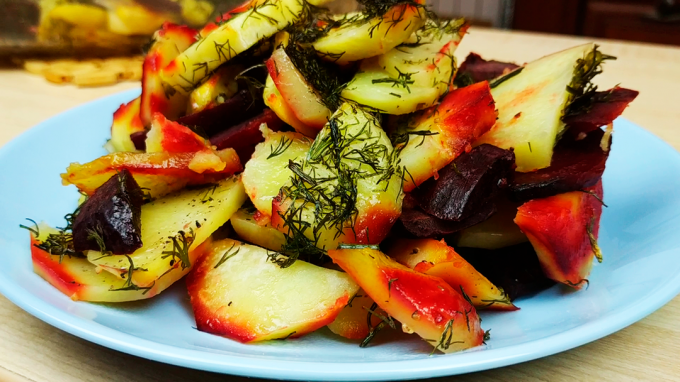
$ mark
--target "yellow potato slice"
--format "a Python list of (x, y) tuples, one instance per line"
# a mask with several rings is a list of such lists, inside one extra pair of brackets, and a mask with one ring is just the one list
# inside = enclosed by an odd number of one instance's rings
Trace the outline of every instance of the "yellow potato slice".
[(88, 251), (88, 260), (93, 264), (115, 275), (125, 277), (130, 268), (130, 258), (136, 269), (132, 275), (132, 280), (135, 285), (142, 287), (149, 287), (170, 272), (180, 272), (185, 274), (193, 264), (187, 264), (174, 247), (178, 244), (180, 248), (186, 244), (189, 251), (205, 241), (237, 211), (246, 199), (242, 184), (238, 178), (232, 177), (218, 183), (214, 186), (195, 190), (186, 190), (143, 205), (141, 213), (142, 227), (141, 233), (143, 246), (128, 257), (123, 255), (104, 255), (97, 251)]

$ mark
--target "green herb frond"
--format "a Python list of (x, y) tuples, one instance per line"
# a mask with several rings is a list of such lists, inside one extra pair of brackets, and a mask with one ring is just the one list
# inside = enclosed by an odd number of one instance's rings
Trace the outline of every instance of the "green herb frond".
[(213, 269), (216, 269), (228, 260), (237, 255), (241, 249), (240, 246), (234, 250), (234, 247), (237, 245), (234, 243), (223, 255), (216, 265), (215, 265)]
[[(356, 236), (355, 225), (358, 214), (357, 203), (359, 180), (372, 179), (378, 187), (388, 188), (391, 178), (396, 175), (401, 175), (401, 169), (396, 160), (395, 152), (381, 141), (382, 130), (376, 127), (377, 117), (353, 105), (351, 111), (339, 112), (330, 119), (325, 129), (313, 143), (306, 157), (298, 162), (289, 161), (289, 168), (293, 174), (288, 185), (283, 187), (278, 197), (279, 202), (288, 207), (284, 211), (279, 213), (288, 232), (287, 239), (281, 251), (289, 257), (273, 256), (274, 261), (287, 265), (292, 264), (297, 258), (318, 259), (324, 255), (326, 248), (320, 248), (319, 240), (323, 232), (333, 232), (334, 240), (343, 235), (349, 228)], [(361, 123), (357, 116), (360, 112), (368, 120)]]
[(134, 263), (132, 259), (129, 255), (123, 255), (127, 258), (129, 265), (127, 271), (123, 276), (124, 279), (126, 279), (126, 283), (120, 288), (111, 288), (110, 291), (143, 291), (143, 295), (145, 294), (153, 288), (155, 284), (155, 280), (151, 285), (147, 287), (141, 287), (137, 285), (133, 282), (133, 273), (136, 271), (148, 271), (148, 269), (143, 268), (135, 267)]
[(603, 64), (609, 60), (616, 60), (616, 57), (604, 54), (599, 50), (599, 46), (595, 45), (592, 51), (588, 52), (583, 58), (577, 61), (571, 83), (567, 86), (567, 90), (571, 95), (572, 99), (565, 110), (565, 116), (576, 115), (581, 113), (590, 109), (597, 93), (598, 87), (592, 82), (595, 77), (603, 72)]
[(276, 147), (272, 146), (270, 148), (270, 154), (266, 159), (268, 160), (276, 157), (282, 154), (292, 145), (293, 141), (292, 139), (288, 139), (286, 136), (282, 136), (278, 143)]
[(172, 257), (171, 263), (174, 265), (174, 261), (180, 261), (181, 263), (182, 270), (189, 268), (191, 264), (189, 253), (190, 248), (194, 241), (195, 235), (193, 228), (190, 228), (189, 234), (183, 231), (179, 231), (177, 235), (168, 237), (172, 243), (172, 249), (162, 252), (162, 259)]
[(454, 328), (453, 327), (454, 319), (450, 319), (445, 326), (440, 338), (438, 342), (434, 347), (431, 354), (432, 356), (437, 349), (444, 350), (448, 350), (451, 345), (455, 344), (464, 343), (464, 341), (453, 341)]
[(588, 225), (587, 225), (586, 229), (589, 239), (590, 244), (594, 255), (599, 263), (603, 263), (603, 256), (600, 248), (598, 244), (597, 239), (594, 234), (594, 230), (597, 218), (593, 217)]
[[(47, 252), (51, 255), (59, 256), (59, 264), (63, 261), (64, 256), (73, 257), (86, 257), (80, 252), (76, 252), (74, 249), (73, 238), (73, 224), (77, 215), (80, 211), (82, 205), (78, 206), (73, 213), (66, 214), (64, 218), (66, 222), (66, 227), (57, 227), (57, 233), (51, 233), (42, 241), (34, 245), (38, 248)], [(38, 238), (40, 234), (39, 228), (35, 221), (31, 219), (26, 219), (33, 223), (33, 227), (29, 227), (24, 225), (19, 225), (19, 227), (28, 230)]]
[[(367, 315), (367, 326), (369, 329), (369, 333), (365, 339), (361, 342), (360, 347), (363, 348), (367, 346), (372, 341), (376, 334), (387, 326), (396, 329), (396, 324), (390, 315), (386, 317), (376, 312), (378, 307), (377, 303), (374, 302), (369, 309), (364, 307), (368, 312)], [(375, 327), (372, 324), (372, 318), (373, 314), (381, 320)]]
[(410, 85), (415, 84), (415, 80), (412, 79), (412, 76), (417, 73), (413, 72), (414, 73), (407, 73), (403, 72), (397, 67), (394, 68), (398, 72), (398, 76), (396, 79), (391, 77), (381, 78), (372, 80), (372, 84), (383, 83), (387, 83), (392, 84), (392, 87), (400, 87), (406, 89), (410, 94), (411, 92)]

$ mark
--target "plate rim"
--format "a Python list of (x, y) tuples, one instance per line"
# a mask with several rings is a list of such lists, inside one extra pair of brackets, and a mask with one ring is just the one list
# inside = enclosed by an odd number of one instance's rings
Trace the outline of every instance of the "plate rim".
[[(379, 380), (383, 379), (398, 380), (441, 377), (492, 369), (533, 360), (563, 352), (602, 338), (629, 326), (664, 306), (680, 293), (680, 273), (663, 285), (659, 285), (644, 296), (639, 303), (616, 309), (606, 315), (586, 324), (580, 325), (557, 334), (521, 344), (494, 349), (479, 349), (447, 356), (443, 355), (424, 359), (372, 362), (342, 362), (332, 363), (271, 359), (266, 362), (247, 356), (217, 354), (165, 344), (133, 336), (95, 322), (86, 320), (58, 309), (52, 305), (43, 301), (24, 288), (18, 287), (8, 279), (0, 276), (0, 293), (14, 304), (35, 317), (52, 326), (90, 342), (121, 352), (159, 362), (205, 371), (251, 377), (296, 380)], [(5, 157), (5, 153), (54, 124), (56, 120), (78, 115), (82, 110), (109, 104), (115, 99), (131, 99), (140, 93), (140, 89), (132, 89), (100, 98), (74, 107), (49, 118), (23, 132), (0, 148), (0, 162)], [(667, 143), (657, 136), (625, 118), (618, 119), (663, 147), (680, 162), (680, 153)], [(209, 357), (200, 357), (205, 354), (218, 355), (219, 361)], [(453, 363), (451, 356), (457, 357)]]

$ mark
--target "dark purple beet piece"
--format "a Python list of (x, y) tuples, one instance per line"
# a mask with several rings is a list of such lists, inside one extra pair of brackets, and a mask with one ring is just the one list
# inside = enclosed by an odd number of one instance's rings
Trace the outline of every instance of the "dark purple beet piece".
[(534, 199), (547, 197), (567, 192), (581, 190), (593, 186), (601, 179), (609, 153), (602, 150), (600, 145), (604, 132), (598, 129), (591, 132), (582, 140), (577, 140), (570, 136), (563, 137), (555, 148), (550, 167), (532, 172), (526, 173), (515, 173), (514, 179), (509, 188), (511, 200), (519, 201), (528, 201)]
[(409, 234), (417, 238), (433, 238), (451, 234), (465, 229), (480, 223), (486, 220), (497, 211), (494, 203), (490, 202), (484, 205), (471, 216), (464, 220), (456, 222), (443, 220), (428, 214), (417, 207), (403, 209), (402, 213), (399, 220), (401, 227)]
[(538, 292), (552, 286), (555, 282), (547, 278), (542, 271), (538, 258), (531, 244), (529, 242), (495, 250), (457, 247), (456, 251), (464, 258), (478, 271), (486, 277), (495, 285), (503, 289), (512, 300), (522, 296)]
[(438, 179), (430, 178), (413, 191), (412, 195), (424, 211), (440, 219), (454, 221), (461, 221), (471, 216), (493, 200), (498, 193), (499, 189), (507, 185), (511, 180), (515, 166), (515, 156), (511, 150), (506, 150), (487, 144), (483, 144), (459, 156), (451, 164), (440, 170)]
[(613, 122), (616, 118), (620, 116), (629, 104), (639, 95), (638, 91), (617, 87), (610, 90), (596, 93), (591, 97), (585, 97), (578, 99), (569, 107), (568, 114), (563, 119), (568, 128), (568, 131), (571, 135), (576, 136), (581, 133), (588, 133)]
[(259, 98), (254, 100), (249, 90), (245, 89), (240, 91), (235, 95), (227, 100), (223, 103), (202, 111), (179, 118), (176, 122), (186, 126), (198, 127), (211, 137), (233, 126), (241, 123), (260, 114), (264, 107), (263, 101)]
[(459, 69), (457, 77), (468, 77), (474, 83), (491, 80), (508, 73), (518, 68), (519, 66), (513, 63), (508, 63), (491, 60), (491, 61), (484, 60), (481, 56), (475, 53), (470, 53)]
[(214, 136), (210, 139), (211, 143), (219, 149), (234, 148), (238, 155), (242, 163), (246, 163), (250, 158), (255, 149), (256, 145), (264, 140), (260, 127), (261, 123), (266, 123), (269, 129), (275, 131), (279, 131), (285, 125), (274, 112), (269, 109), (265, 109), (262, 113), (248, 120), (230, 128)]
[(97, 241), (92, 237), (93, 233), (101, 237), (106, 250), (114, 254), (130, 254), (142, 246), (141, 233), (141, 207), (143, 203), (143, 192), (128, 170), (125, 169), (112, 177), (95, 191), (81, 207), (74, 220), (73, 229), (74, 251), (101, 250)]
[(141, 131), (130, 134), (130, 137), (135, 147), (135, 149), (143, 151), (147, 150), (146, 149), (146, 143), (145, 143), (147, 136), (147, 132), (145, 131)]

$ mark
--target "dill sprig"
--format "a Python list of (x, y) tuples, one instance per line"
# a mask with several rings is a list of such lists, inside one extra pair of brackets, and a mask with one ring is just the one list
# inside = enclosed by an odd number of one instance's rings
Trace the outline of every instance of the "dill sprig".
[(289, 139), (284, 136), (282, 136), (278, 143), (276, 147), (272, 146), (270, 148), (270, 154), (266, 159), (268, 160), (278, 156), (282, 154), (292, 145), (293, 141), (292, 139)]
[(434, 347), (430, 355), (433, 355), (437, 349), (444, 351), (444, 350), (448, 350), (451, 345), (456, 344), (464, 343), (464, 341), (453, 341), (454, 328), (453, 327), (454, 319), (450, 319), (447, 323), (438, 342)]
[[(345, 22), (356, 24), (365, 23), (373, 19), (381, 18), (369, 31), (372, 37), (373, 32), (380, 26), (382, 22), (389, 22), (388, 31), (397, 24), (404, 20), (405, 13), (408, 7), (414, 7), (425, 12), (428, 18), (436, 18), (436, 15), (428, 9), (425, 5), (421, 4), (414, 0), (357, 0), (357, 2), (363, 6), (363, 10), (360, 14)], [(409, 6), (402, 8), (401, 12), (386, 20), (383, 18), (390, 10), (399, 5)]]
[(573, 282), (569, 280), (565, 280), (563, 283), (571, 287), (578, 288), (584, 283), (586, 283), (586, 289), (590, 288), (589, 287), (589, 280), (587, 279), (583, 279), (574, 284)]
[(318, 94), (322, 103), (332, 111), (334, 111), (339, 107), (342, 100), (341, 93), (345, 86), (345, 83), (338, 74), (338, 70), (328, 63), (322, 62), (317, 51), (312, 47), (302, 43), (308, 36), (309, 30), (296, 24), (288, 30), (290, 36), (288, 44), (284, 49), (298, 71), (302, 74), (306, 81)]
[(216, 265), (215, 265), (213, 269), (216, 269), (228, 260), (237, 255), (239, 252), (241, 248), (236, 248), (236, 250), (232, 252), (232, 251), (236, 245), (235, 242), (223, 255)]
[[(52, 255), (59, 256), (59, 262), (60, 264), (65, 256), (72, 257), (86, 257), (82, 253), (74, 250), (73, 235), (73, 224), (76, 217), (80, 211), (82, 204), (76, 208), (73, 213), (66, 214), (64, 218), (66, 222), (66, 227), (57, 227), (57, 233), (51, 233), (43, 240), (35, 245), (35, 247), (45, 251)], [(37, 238), (40, 236), (39, 228), (36, 222), (31, 219), (26, 219), (33, 223), (33, 227), (29, 227), (21, 224), (18, 226), (29, 231)]]
[(565, 116), (577, 115), (587, 111), (591, 108), (597, 93), (598, 87), (592, 82), (595, 77), (603, 72), (603, 62), (610, 60), (616, 60), (616, 57), (604, 54), (599, 50), (599, 46), (595, 45), (592, 51), (588, 52), (583, 58), (578, 60), (576, 65), (571, 83), (567, 86), (567, 90), (571, 95), (572, 99), (565, 110)]
[(335, 241), (349, 229), (356, 235), (355, 224), (359, 212), (357, 208), (358, 182), (369, 178), (379, 187), (384, 186), (386, 191), (392, 176), (401, 176), (401, 168), (396, 161), (395, 150), (392, 150), (381, 141), (382, 131), (378, 126), (378, 117), (355, 105), (348, 104), (348, 110), (342, 109), (332, 116), (326, 127), (313, 143), (306, 157), (298, 162), (289, 161), (289, 168), (293, 174), (288, 185), (282, 187), (277, 201), (288, 208), (279, 213), (288, 232), (286, 241), (281, 250), (287, 257), (272, 255), (271, 260), (282, 266), (289, 266), (301, 257), (307, 259), (320, 259), (325, 253), (324, 243), (320, 243), (321, 235), (331, 232)]
[(395, 70), (398, 72), (398, 76), (396, 79), (391, 77), (381, 78), (372, 80), (372, 84), (381, 83), (388, 83), (392, 84), (392, 87), (400, 87), (406, 89), (411, 94), (410, 84), (411, 85), (415, 84), (415, 80), (412, 79), (412, 76), (417, 73), (406, 73), (402, 72), (399, 68), (395, 66)]
[(520, 74), (524, 69), (524, 67), (519, 67), (513, 71), (506, 74), (498, 78), (493, 80), (489, 83), (489, 87), (493, 89), (494, 88), (495, 88), (506, 81)]
[(99, 248), (99, 252), (103, 255), (99, 258), (104, 257), (110, 256), (113, 254), (106, 249), (106, 245), (103, 236), (103, 231), (98, 224), (94, 229), (87, 229), (87, 235), (88, 241), (94, 240)]
[(589, 239), (593, 253), (599, 263), (603, 263), (603, 256), (597, 241), (597, 239), (594, 234), (594, 229), (596, 221), (595, 217), (593, 217), (590, 222), (591, 223), (587, 225), (586, 229)]
[(146, 294), (150, 290), (152, 289), (155, 284), (155, 280), (151, 285), (147, 287), (141, 287), (137, 285), (133, 282), (133, 273), (136, 271), (149, 271), (145, 268), (135, 267), (134, 263), (131, 257), (128, 254), (124, 255), (127, 259), (129, 263), (128, 269), (126, 273), (121, 276), (126, 279), (126, 283), (120, 288), (111, 288), (110, 291), (137, 291), (141, 290), (143, 291), (142, 295)]
[(189, 233), (180, 230), (177, 235), (168, 237), (172, 242), (172, 250), (162, 252), (162, 258), (172, 257), (173, 265), (175, 260), (179, 260), (181, 263), (182, 270), (190, 267), (191, 265), (189, 254), (189, 250), (195, 238), (194, 230), (191, 227)]
[[(368, 311), (367, 316), (367, 325), (369, 329), (369, 332), (366, 338), (361, 342), (360, 347), (363, 348), (368, 346), (368, 344), (372, 341), (376, 334), (387, 326), (396, 329), (396, 325), (394, 321), (390, 315), (386, 317), (376, 312), (378, 305), (374, 302), (369, 309), (364, 307)], [(382, 320), (375, 326), (372, 325), (372, 316), (374, 315)]]

